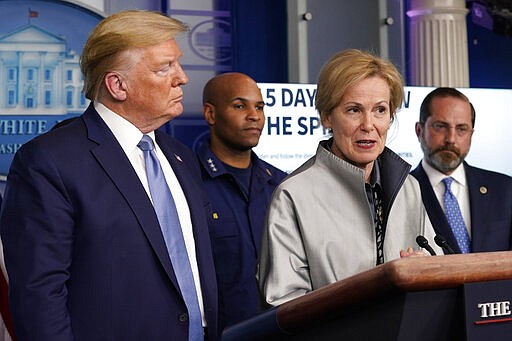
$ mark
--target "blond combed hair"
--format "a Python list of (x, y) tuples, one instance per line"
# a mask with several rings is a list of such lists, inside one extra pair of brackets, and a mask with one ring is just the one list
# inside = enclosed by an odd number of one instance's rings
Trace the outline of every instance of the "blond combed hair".
[(404, 93), (402, 77), (394, 65), (390, 62), (367, 52), (355, 49), (348, 49), (340, 52), (333, 56), (323, 67), (319, 76), (315, 101), (315, 105), (322, 121), (338, 106), (346, 90), (364, 79), (375, 76), (381, 77), (388, 83), (390, 90), (390, 103), (391, 119), (393, 119), (396, 112), (401, 105), (404, 99)]
[(114, 14), (104, 19), (94, 28), (85, 44), (80, 60), (80, 65), (84, 80), (83, 92), (88, 99), (93, 100), (97, 99), (100, 93), (104, 76), (109, 72), (120, 67), (120, 53), (127, 51), (150, 47), (174, 38), (180, 33), (188, 31), (188, 26), (180, 21), (166, 16), (158, 12), (143, 10), (126, 10)]

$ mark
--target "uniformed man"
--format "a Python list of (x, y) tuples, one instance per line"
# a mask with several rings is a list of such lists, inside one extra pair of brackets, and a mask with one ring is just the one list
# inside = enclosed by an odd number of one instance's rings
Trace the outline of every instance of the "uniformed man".
[(221, 301), (221, 318), (227, 326), (251, 317), (261, 311), (261, 307), (255, 275), (263, 223), (268, 203), (274, 189), (287, 174), (262, 160), (251, 150), (258, 144), (265, 121), (264, 104), (261, 93), (255, 81), (247, 75), (239, 73), (225, 73), (217, 76), (208, 81), (203, 92), (203, 115), (209, 126), (210, 134), (209, 141), (204, 143), (197, 153), (201, 164), (203, 181), (213, 207), (213, 224), (210, 226)]

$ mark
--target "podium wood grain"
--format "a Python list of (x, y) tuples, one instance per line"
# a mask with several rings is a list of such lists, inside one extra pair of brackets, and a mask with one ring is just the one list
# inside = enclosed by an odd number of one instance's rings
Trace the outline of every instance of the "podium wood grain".
[(400, 292), (454, 288), (466, 283), (512, 279), (512, 250), (503, 252), (495, 252), (404, 258), (388, 262), (366, 271), (321, 288), (283, 304), (277, 308), (277, 320), (281, 328), (290, 332), (304, 329), (313, 324), (339, 315), (354, 307), (358, 307), (387, 296)]

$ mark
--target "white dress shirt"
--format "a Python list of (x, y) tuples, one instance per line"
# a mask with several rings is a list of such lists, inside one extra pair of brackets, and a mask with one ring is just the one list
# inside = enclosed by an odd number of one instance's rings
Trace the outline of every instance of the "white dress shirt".
[(423, 158), (422, 162), (422, 166), (429, 179), (431, 185), (442, 208), (445, 212), (443, 196), (445, 192), (445, 186), (442, 180), (447, 177), (452, 177), (454, 180), (451, 185), (451, 190), (458, 202), (466, 228), (471, 240), (471, 221), (469, 195), (469, 190), (468, 190), (464, 167), (462, 163), (457, 167), (451, 175), (446, 175), (435, 169), (431, 166)]
[[(203, 322), (203, 326), (206, 326), (200, 280), (195, 248), (195, 244), (189, 207), (186, 198), (179, 182), (170, 164), (156, 142), (154, 131), (146, 134), (152, 138), (155, 146), (155, 152), (160, 163), (166, 180), (175, 202), (192, 271), (196, 288), (200, 310)], [(137, 146), (143, 135), (141, 131), (131, 123), (119, 115), (118, 115), (99, 102), (95, 102), (94, 107), (100, 116), (110, 129), (121, 146), (133, 167), (146, 191), (147, 195), (151, 199), (146, 173), (145, 162), (143, 152)]]

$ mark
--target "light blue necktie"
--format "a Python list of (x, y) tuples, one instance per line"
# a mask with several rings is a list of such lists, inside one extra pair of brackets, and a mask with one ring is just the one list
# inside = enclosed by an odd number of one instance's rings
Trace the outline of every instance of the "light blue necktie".
[(445, 212), (447, 219), (456, 239), (460, 249), (462, 253), (470, 253), (470, 242), (469, 235), (464, 222), (457, 200), (453, 194), (450, 187), (454, 179), (451, 177), (447, 177), (442, 180), (445, 186), (445, 191), (443, 199), (444, 200)]
[(164, 238), (174, 271), (178, 281), (179, 287), (188, 310), (189, 320), (189, 341), (195, 341), (204, 340), (201, 314), (190, 264), (175, 204), (162, 170), (161, 166), (154, 151), (154, 145), (152, 139), (148, 135), (144, 135), (138, 145), (143, 152), (145, 161), (147, 178), (154, 208), (156, 212)]

